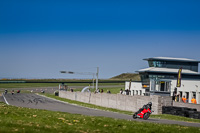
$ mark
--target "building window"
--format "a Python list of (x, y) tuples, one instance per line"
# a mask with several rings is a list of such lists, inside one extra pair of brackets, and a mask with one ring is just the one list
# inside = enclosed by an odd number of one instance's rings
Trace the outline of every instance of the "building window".
[(148, 74), (144, 73), (139, 75), (141, 76), (142, 85), (143, 84), (149, 84), (149, 78)]
[(196, 92), (191, 92), (193, 93), (192, 96), (193, 97), (196, 99)]
[(148, 64), (149, 62), (149, 67), (154, 67), (153, 62), (154, 61), (149, 61)]
[(149, 61), (148, 64), (149, 62), (149, 67), (165, 67), (166, 66), (166, 62), (164, 61)]
[(160, 91), (162, 91), (169, 92), (171, 88), (171, 82), (165, 81), (160, 81)]
[(150, 83), (151, 88), (150, 86), (151, 91), (156, 91), (169, 92), (171, 89), (171, 81), (163, 81), (165, 80), (162, 81), (158, 80), (154, 80), (152, 79)]
[(160, 83), (160, 91), (165, 91), (165, 83), (166, 82), (162, 81)]

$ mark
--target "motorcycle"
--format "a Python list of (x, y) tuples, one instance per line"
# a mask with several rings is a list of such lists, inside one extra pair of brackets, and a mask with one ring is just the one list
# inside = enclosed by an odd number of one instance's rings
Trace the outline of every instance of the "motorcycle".
[(151, 113), (154, 112), (150, 109), (151, 108), (147, 106), (145, 107), (144, 107), (135, 113), (133, 115), (133, 119), (137, 119), (138, 118), (146, 120), (149, 118)]

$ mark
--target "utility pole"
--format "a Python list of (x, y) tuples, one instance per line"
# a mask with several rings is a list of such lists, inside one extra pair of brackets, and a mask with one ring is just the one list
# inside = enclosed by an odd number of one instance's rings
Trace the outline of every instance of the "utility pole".
[(97, 67), (96, 80), (96, 91), (98, 88), (98, 79), (99, 67)]
[(93, 75), (93, 90), (94, 88), (94, 79), (95, 73), (91, 74)]

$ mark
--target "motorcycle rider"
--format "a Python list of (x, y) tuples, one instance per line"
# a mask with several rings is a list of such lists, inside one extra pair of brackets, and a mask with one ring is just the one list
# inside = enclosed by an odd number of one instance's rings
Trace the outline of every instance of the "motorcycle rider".
[(139, 118), (143, 118), (141, 119), (147, 120), (152, 112), (151, 108), (152, 106), (152, 102), (149, 102), (149, 103), (145, 105), (141, 108), (135, 113), (133, 115), (133, 119), (135, 119), (139, 117)]
[(151, 111), (152, 102), (147, 103), (149, 104), (143, 105), (142, 109), (141, 107), (137, 113), (139, 113), (143, 111), (144, 109), (148, 109), (148, 107)]
[(152, 104), (152, 102), (149, 102), (147, 105), (150, 110), (151, 110)]

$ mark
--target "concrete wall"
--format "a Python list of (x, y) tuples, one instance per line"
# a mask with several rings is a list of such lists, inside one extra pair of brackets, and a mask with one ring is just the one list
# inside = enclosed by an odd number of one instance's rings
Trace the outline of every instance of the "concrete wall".
[(131, 111), (135, 112), (138, 111), (139, 108), (143, 107), (144, 104), (146, 104), (151, 101), (153, 105), (152, 108), (153, 112), (154, 110), (153, 114), (161, 114), (162, 112), (162, 106), (171, 106), (171, 97), (163, 97), (155, 95), (151, 96), (140, 96), (136, 95), (134, 96), (118, 94), (114, 94), (98, 93), (97, 94), (91, 93), (72, 92), (66, 91), (59, 91), (59, 97), (65, 98), (69, 99), (83, 102), (97, 105), (105, 107), (113, 108), (121, 110)]

